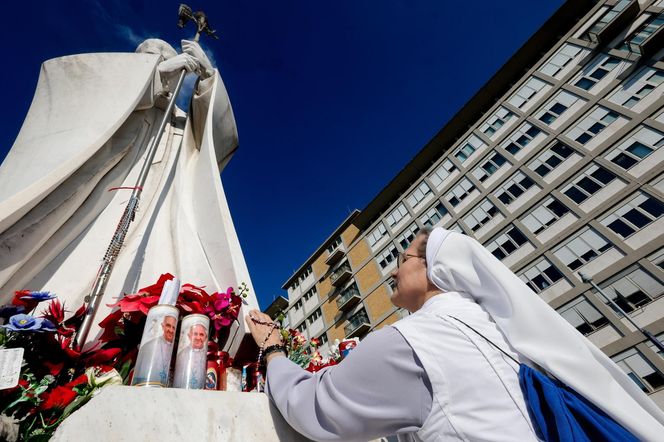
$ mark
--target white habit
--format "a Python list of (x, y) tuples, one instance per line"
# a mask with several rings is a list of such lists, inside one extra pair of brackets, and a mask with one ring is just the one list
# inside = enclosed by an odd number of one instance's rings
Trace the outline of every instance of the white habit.
[[(394, 434), (404, 441), (433, 440), (439, 435), (444, 440), (522, 441), (537, 440), (528, 417), (518, 379), (518, 367), (485, 341), (467, 333), (451, 322), (438, 318), (441, 313), (454, 315), (469, 324), (500, 345), (504, 340), (484, 310), (469, 298), (457, 293), (448, 293), (429, 299), (419, 311), (395, 324), (372, 333), (339, 364), (312, 374), (283, 357), (271, 360), (267, 373), (267, 392), (287, 421), (298, 431), (314, 440), (329, 441), (364, 441)], [(516, 356), (506, 343), (503, 348)], [(439, 356), (432, 360), (431, 354)]]

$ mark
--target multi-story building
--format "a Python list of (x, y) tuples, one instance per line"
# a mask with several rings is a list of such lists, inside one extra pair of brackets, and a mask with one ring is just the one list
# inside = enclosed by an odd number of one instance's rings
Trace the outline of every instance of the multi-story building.
[(664, 407), (664, 355), (606, 299), (578, 276), (582, 271), (641, 328), (664, 340), (664, 147), (664, 1), (609, 0), (599, 1), (567, 1), (363, 210), (352, 213), (284, 285), (289, 297), (288, 315), (291, 326), (324, 342), (364, 335), (406, 315), (390, 304), (391, 277), (397, 258), (423, 226), (441, 226), (475, 237), (568, 321), (620, 365), (639, 386)]

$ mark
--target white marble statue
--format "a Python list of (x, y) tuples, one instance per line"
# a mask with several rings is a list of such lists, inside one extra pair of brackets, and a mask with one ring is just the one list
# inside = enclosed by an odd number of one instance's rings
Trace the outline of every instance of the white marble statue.
[(89, 293), (107, 247), (132, 191), (124, 188), (134, 186), (150, 140), (155, 137), (169, 93), (183, 67), (200, 75), (188, 113), (176, 108), (162, 138), (143, 189), (139, 207), (113, 271), (89, 338), (93, 340), (99, 330), (95, 324), (111, 311), (107, 304), (115, 303), (120, 296), (156, 282), (159, 275), (168, 271), (184, 281), (203, 286), (211, 292), (246, 282), (251, 292), (247, 302), (254, 307), (257, 303), (219, 175), (238, 146), (237, 127), (224, 83), (197, 42), (183, 41), (180, 55), (165, 41), (150, 39), (141, 44), (135, 53), (100, 53), (66, 56), (44, 62), (31, 107), (14, 144), (0, 168), (0, 304), (8, 302), (16, 289), (47, 290), (56, 293), (71, 311), (81, 305)]

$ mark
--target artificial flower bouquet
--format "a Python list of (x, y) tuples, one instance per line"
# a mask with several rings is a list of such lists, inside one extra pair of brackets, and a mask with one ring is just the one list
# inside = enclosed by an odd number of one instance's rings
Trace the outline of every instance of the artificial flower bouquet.
[[(0, 328), (0, 353), (24, 349), (17, 385), (0, 390), (0, 441), (29, 440), (33, 441), (48, 440), (62, 421), (107, 385), (128, 385), (135, 362), (148, 310), (157, 304), (165, 282), (174, 278), (172, 274), (163, 274), (156, 283), (124, 296), (114, 306), (114, 310), (99, 323), (103, 331), (95, 345), (80, 352), (72, 348), (73, 339), (83, 319), (84, 305), (74, 312), (68, 311), (52, 292), (17, 291), (10, 304), (0, 308), (0, 319), (4, 320)], [(204, 288), (185, 283), (180, 289), (176, 306), (182, 315), (196, 313), (208, 316), (212, 325), (209, 340), (217, 348), (222, 348), (228, 339), (232, 324), (237, 321), (243, 301), (248, 291), (246, 284), (240, 284), (237, 294), (233, 287), (224, 292), (207, 293)]]

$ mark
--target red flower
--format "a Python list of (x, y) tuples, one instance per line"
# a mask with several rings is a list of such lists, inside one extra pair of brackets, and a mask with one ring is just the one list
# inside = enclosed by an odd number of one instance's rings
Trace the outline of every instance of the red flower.
[(49, 320), (53, 323), (57, 325), (64, 321), (65, 317), (65, 311), (64, 306), (58, 299), (53, 299), (49, 304), (47, 308), (42, 312), (42, 317)]
[(81, 317), (84, 311), (84, 306), (81, 307), (72, 317), (65, 321), (65, 316), (66, 310), (64, 305), (65, 304), (54, 298), (49, 304), (47, 308), (42, 313), (42, 317), (52, 322), (57, 328), (56, 332), (60, 335), (65, 336), (72, 336), (76, 329), (78, 319)]
[(312, 360), (309, 364), (305, 369), (306, 370), (310, 372), (315, 373), (326, 367), (331, 366), (337, 365), (336, 361), (332, 359), (331, 358), (328, 362), (321, 364), (315, 364)]
[(57, 386), (53, 390), (45, 392), (42, 398), (44, 399), (38, 408), (41, 410), (49, 410), (55, 408), (61, 409), (66, 407), (68, 405), (77, 397), (77, 393), (70, 388), (62, 386)]
[(191, 284), (184, 284), (181, 289), (177, 305), (184, 314), (193, 313), (204, 313), (206, 308), (210, 306), (214, 299), (214, 298), (205, 291), (203, 287), (195, 286)]
[(16, 291), (11, 303), (18, 306), (24, 306), (26, 311), (28, 312), (32, 310), (39, 304), (39, 300), (29, 298), (23, 299), (22, 298), (30, 295), (31, 291), (29, 290), (19, 290), (21, 291)]
[(48, 361), (44, 361), (44, 365), (48, 370), (51, 375), (56, 376), (61, 372), (64, 367), (64, 362), (60, 362), (56, 363)]
[(157, 305), (165, 282), (174, 278), (174, 276), (168, 273), (161, 275), (157, 283), (140, 289), (136, 294), (128, 294), (121, 298), (117, 303), (108, 305), (111, 307), (119, 307), (119, 310), (123, 312), (140, 312), (145, 315), (151, 307)]
[(88, 382), (88, 378), (86, 374), (84, 373), (63, 386), (70, 389), (72, 389), (82, 384), (86, 384)]
[(111, 361), (115, 358), (120, 354), (121, 350), (120, 348), (111, 348), (107, 349), (101, 349), (89, 352), (84, 355), (84, 360), (87, 367), (100, 365)]

